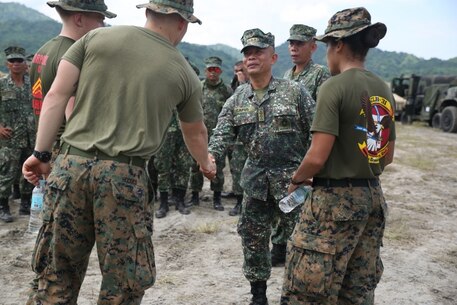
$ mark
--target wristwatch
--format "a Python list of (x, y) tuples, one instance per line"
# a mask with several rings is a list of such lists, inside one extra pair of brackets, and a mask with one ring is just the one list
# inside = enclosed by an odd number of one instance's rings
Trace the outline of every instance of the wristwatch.
[(35, 150), (33, 152), (33, 156), (37, 158), (40, 162), (46, 163), (50, 161), (52, 156), (52, 153), (48, 151), (44, 151), (42, 152)]
[(290, 182), (292, 185), (301, 185), (305, 183), (305, 180), (301, 181), (294, 181), (293, 177)]

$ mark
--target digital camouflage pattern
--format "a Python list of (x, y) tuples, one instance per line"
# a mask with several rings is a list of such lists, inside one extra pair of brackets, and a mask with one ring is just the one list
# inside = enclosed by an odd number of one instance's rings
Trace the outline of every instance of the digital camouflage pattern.
[(263, 99), (258, 101), (250, 85), (239, 87), (233, 96), (228, 99), (219, 116), (217, 126), (212, 133), (209, 150), (215, 157), (219, 158), (224, 154), (226, 147), (237, 139), (245, 146), (248, 156), (242, 175), (241, 184), (248, 196), (265, 201), (267, 197), (266, 189), (278, 201), (287, 195), (287, 190), (292, 174), (300, 164), (303, 157), (307, 151), (311, 124), (315, 106), (315, 102), (304, 88), (291, 81), (272, 78)]
[(371, 16), (369, 12), (363, 7), (359, 7), (355, 8), (352, 8), (339, 11), (332, 16), (329, 21), (324, 35), (317, 36), (316, 39), (320, 41), (327, 41), (331, 37), (339, 39), (351, 36), (369, 27), (374, 27), (378, 31), (379, 39), (382, 39), (385, 35), (387, 31), (386, 25), (382, 23), (378, 22), (374, 24), (371, 24)]
[(275, 47), (275, 36), (270, 33), (265, 33), (261, 30), (257, 28), (253, 29), (247, 30), (243, 33), (241, 40), (243, 47), (241, 51), (242, 54), (246, 48), (251, 46), (260, 48)]
[(48, 1), (47, 4), (51, 7), (56, 7), (56, 6), (60, 7), (64, 10), (68, 11), (85, 12), (92, 12), (102, 14), (108, 18), (113, 18), (117, 16), (117, 15), (107, 10), (108, 8), (104, 2), (104, 0), (61, 0), (57, 1)]
[(154, 160), (154, 165), (158, 173), (158, 190), (161, 192), (168, 192), (172, 189), (177, 189), (186, 190), (189, 179), (189, 168), (192, 162), (192, 158), (186, 147), (180, 127), (176, 111), (174, 111), (168, 131), (162, 147), (155, 157)]
[(335, 187), (329, 188), (315, 187), (312, 195), (306, 200), (301, 213), (299, 222), (295, 228), (287, 248), (287, 258), (285, 275), (281, 300), (282, 305), (320, 304), (324, 305), (337, 304), (362, 304), (366, 305), (374, 303), (374, 290), (382, 275), (383, 267), (380, 256), (387, 206), (380, 186), (374, 187)]
[[(11, 187), (20, 170), (20, 158), (22, 152), (31, 153), (35, 143), (35, 126), (31, 103), (31, 87), (29, 78), (26, 74), (24, 77), (24, 83), (22, 87), (17, 87), (9, 74), (0, 80), (0, 124), (5, 127), (12, 128), (12, 137), (9, 139), (0, 139), (0, 198), (8, 198), (11, 193)], [(21, 185), (21, 190), (24, 195), (30, 195), (34, 186), (24, 181)]]
[(243, 273), (248, 281), (252, 282), (268, 280), (271, 274), (271, 255), (269, 249), (269, 243), (272, 230), (272, 224), (276, 219), (280, 219), (283, 224), (284, 231), (290, 236), (297, 222), (300, 211), (299, 207), (288, 213), (282, 213), (278, 207), (278, 203), (273, 197), (269, 196), (266, 201), (259, 200), (245, 195), (243, 199), (241, 215), (239, 220), (237, 229), (242, 241), (243, 255), (244, 253)]
[(192, 23), (197, 23), (201, 24), (202, 23), (200, 19), (193, 15), (194, 11), (193, 6), (193, 0), (150, 0), (149, 3), (137, 5), (136, 8), (147, 8), (158, 13), (167, 14), (177, 13), (178, 14), (188, 21)]
[(228, 157), (230, 161), (230, 170), (232, 177), (232, 192), (236, 195), (243, 195), (243, 190), (240, 184), (242, 170), (245, 164), (247, 157), (247, 153), (244, 146), (241, 142), (236, 141), (229, 149), (226, 153), (230, 154)]
[[(223, 106), (226, 101), (232, 94), (232, 89), (229, 87), (221, 80), (215, 85), (210, 84), (206, 79), (202, 83), (203, 88), (202, 103), (205, 125), (208, 131), (208, 139), (211, 137), (213, 129), (215, 128), (218, 120), (218, 116), (221, 111)], [(223, 169), (225, 166), (225, 154), (216, 159), (217, 173), (215, 178), (211, 180), (210, 187), (213, 191), (223, 191), (224, 178)], [(199, 169), (199, 166), (194, 162), (191, 171), (191, 179), (190, 177), (192, 191), (201, 191), (203, 186), (203, 176)]]
[(204, 61), (206, 68), (215, 67), (222, 68), (222, 61), (219, 57), (215, 56), (211, 56)]
[(228, 99), (222, 110), (210, 141), (209, 150), (217, 159), (223, 155), (227, 146), (237, 140), (243, 144), (248, 156), (241, 175), (241, 186), (244, 191), (244, 195), (240, 221), (238, 225), (238, 232), (242, 239), (244, 258), (243, 272), (250, 282), (266, 280), (270, 275), (271, 269), (271, 262), (269, 248), (269, 242), (273, 220), (279, 218), (287, 229), (286, 233), (289, 237), (297, 220), (298, 210), (288, 214), (280, 212), (278, 205), (280, 199), (286, 196), (290, 178), (295, 170), (300, 164), (309, 144), (310, 128), (315, 106), (315, 102), (303, 87), (292, 81), (272, 78), (264, 95), (260, 101), (250, 85), (239, 86), (232, 97)]
[(329, 78), (330, 74), (327, 68), (321, 65), (316, 64), (311, 60), (310, 61), (303, 71), (297, 75), (294, 76), (295, 66), (285, 72), (284, 77), (285, 79), (294, 80), (298, 82), (304, 86), (309, 92), (314, 100), (317, 101), (317, 95), (319, 88), (323, 82)]
[(25, 49), (21, 47), (15, 46), (10, 46), (4, 50), (6, 57), (6, 59), (11, 59), (20, 58), (25, 60)]
[(294, 24), (290, 29), (290, 36), (287, 41), (293, 40), (300, 41), (309, 41), (309, 40), (314, 38), (316, 34), (317, 30), (314, 28), (306, 25), (300, 24)]
[(38, 288), (36, 294), (32, 294), (29, 304), (76, 304), (77, 296), (85, 275), (90, 254), (95, 242), (102, 276), (98, 305), (124, 304), (129, 305), (140, 304), (145, 290), (154, 284), (156, 274), (154, 252), (152, 241), (153, 210), (152, 203), (148, 197), (148, 179), (144, 168), (112, 161), (90, 159), (77, 156), (60, 154), (54, 163), (52, 172), (47, 180), (44, 205), (42, 214), (44, 223), (38, 235), (32, 258), (32, 268), (38, 275)]

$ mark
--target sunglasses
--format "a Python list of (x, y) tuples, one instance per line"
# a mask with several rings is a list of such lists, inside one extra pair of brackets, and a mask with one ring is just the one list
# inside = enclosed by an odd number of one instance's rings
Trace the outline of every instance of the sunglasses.
[(23, 63), (24, 61), (24, 59), (20, 58), (14, 58), (6, 60), (10, 63)]
[(214, 73), (220, 73), (223, 71), (218, 67), (210, 67), (206, 69), (209, 71), (207, 72)]

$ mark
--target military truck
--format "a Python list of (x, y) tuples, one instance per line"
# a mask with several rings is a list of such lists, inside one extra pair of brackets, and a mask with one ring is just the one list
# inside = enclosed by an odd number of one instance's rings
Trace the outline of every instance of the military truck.
[[(450, 87), (457, 86), (457, 75), (453, 76), (444, 76), (440, 75), (422, 76), (411, 74), (401, 76), (392, 80), (391, 85), (392, 91), (396, 97), (396, 116), (405, 124), (409, 124), (416, 120), (427, 122), (430, 126), (441, 127), (441, 124), (445, 124), (443, 130), (453, 133), (453, 123), (457, 118), (455, 115), (455, 111), (450, 108), (446, 110), (444, 117), (442, 112), (448, 107), (452, 107), (453, 103), (446, 100), (446, 95)], [(455, 91), (450, 90), (450, 94)]]
[(457, 133), (457, 86), (445, 88), (430, 88), (429, 98), (425, 97), (421, 113), (421, 120), (426, 121), (431, 117), (431, 126), (435, 128), (441, 128), (445, 132)]

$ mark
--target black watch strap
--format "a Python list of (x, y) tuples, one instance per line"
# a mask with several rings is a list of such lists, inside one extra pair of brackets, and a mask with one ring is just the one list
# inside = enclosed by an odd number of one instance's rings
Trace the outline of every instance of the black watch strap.
[(37, 158), (40, 162), (46, 163), (50, 161), (52, 156), (52, 153), (47, 151), (39, 152), (41, 151), (34, 150), (33, 152), (33, 156)]

